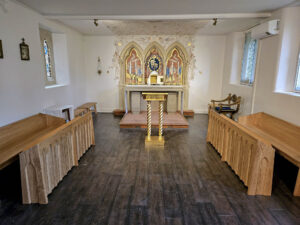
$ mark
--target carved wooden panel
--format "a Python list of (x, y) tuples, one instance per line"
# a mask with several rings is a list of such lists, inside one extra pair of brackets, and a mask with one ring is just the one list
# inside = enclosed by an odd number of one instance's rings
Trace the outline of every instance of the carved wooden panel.
[(272, 147), (271, 144), (254, 133), (248, 130), (232, 120), (223, 115), (219, 114), (213, 110), (209, 110), (209, 120), (207, 138), (207, 142), (210, 142), (220, 154), (224, 162), (225, 160), (228, 164), (244, 183), (248, 188), (248, 195), (271, 195), (275, 151)]
[(37, 144), (20, 154), (20, 161), (21, 177), (23, 201), (24, 204), (35, 203), (48, 204), (48, 195), (58, 184), (74, 165), (78, 165), (78, 161), (90, 146), (95, 144), (94, 139), (94, 134), (92, 116), (91, 112), (75, 119), (52, 132), (45, 137)]

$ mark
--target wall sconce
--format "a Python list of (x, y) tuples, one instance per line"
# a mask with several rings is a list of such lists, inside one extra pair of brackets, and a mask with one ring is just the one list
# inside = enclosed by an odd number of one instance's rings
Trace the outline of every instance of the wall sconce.
[(213, 18), (213, 26), (216, 26), (217, 24), (217, 18)]
[(97, 71), (98, 75), (101, 75), (102, 73), (101, 60), (100, 55), (98, 58), (97, 67)]

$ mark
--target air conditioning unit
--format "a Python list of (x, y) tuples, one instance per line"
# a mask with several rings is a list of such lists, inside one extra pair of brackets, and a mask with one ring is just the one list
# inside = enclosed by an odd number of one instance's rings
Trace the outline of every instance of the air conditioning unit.
[(280, 20), (270, 20), (270, 21), (263, 23), (251, 29), (251, 37), (254, 39), (260, 39), (265, 38), (270, 36), (275, 35), (279, 33), (279, 26)]

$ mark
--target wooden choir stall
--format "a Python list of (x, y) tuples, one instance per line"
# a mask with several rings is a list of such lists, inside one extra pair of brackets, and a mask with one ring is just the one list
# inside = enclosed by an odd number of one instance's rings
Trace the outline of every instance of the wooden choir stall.
[(77, 166), (80, 158), (90, 146), (95, 145), (94, 133), (92, 115), (90, 112), (80, 117), (78, 117), (67, 123), (61, 118), (43, 114), (38, 114), (0, 128), (0, 169), (4, 168), (15, 160), (19, 159), (20, 165), (22, 192), (23, 203), (28, 204), (33, 203), (48, 204), (48, 196), (73, 166)]
[[(265, 113), (259, 113), (247, 116), (240, 117), (238, 123), (212, 109), (209, 109), (209, 120), (207, 138), (207, 142), (211, 143), (220, 154), (222, 160), (228, 163), (228, 164), (244, 183), (248, 188), (248, 195), (271, 195), (274, 165), (275, 153), (276, 152), (298, 167), (300, 167), (300, 127), (294, 125)], [(295, 183), (294, 196), (300, 196), (300, 171), (298, 168), (298, 175)]]

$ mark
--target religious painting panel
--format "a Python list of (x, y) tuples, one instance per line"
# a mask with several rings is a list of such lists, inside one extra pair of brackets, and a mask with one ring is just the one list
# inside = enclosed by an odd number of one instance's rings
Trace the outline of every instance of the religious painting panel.
[(156, 71), (158, 74), (159, 75), (163, 76), (163, 62), (162, 58), (159, 54), (159, 53), (156, 48), (153, 48), (148, 56), (145, 61), (145, 78), (146, 80), (149, 76), (151, 72)]
[(180, 55), (179, 51), (175, 48), (170, 52), (172, 52), (166, 62), (166, 67), (165, 84), (174, 85), (182, 85), (183, 83), (183, 61), (181, 56)]
[(144, 82), (142, 71), (142, 63), (140, 58), (135, 48), (132, 48), (125, 62), (126, 62), (125, 67), (126, 72), (125, 77), (125, 83), (127, 84), (131, 84), (135, 85), (139, 84), (143, 84)]

